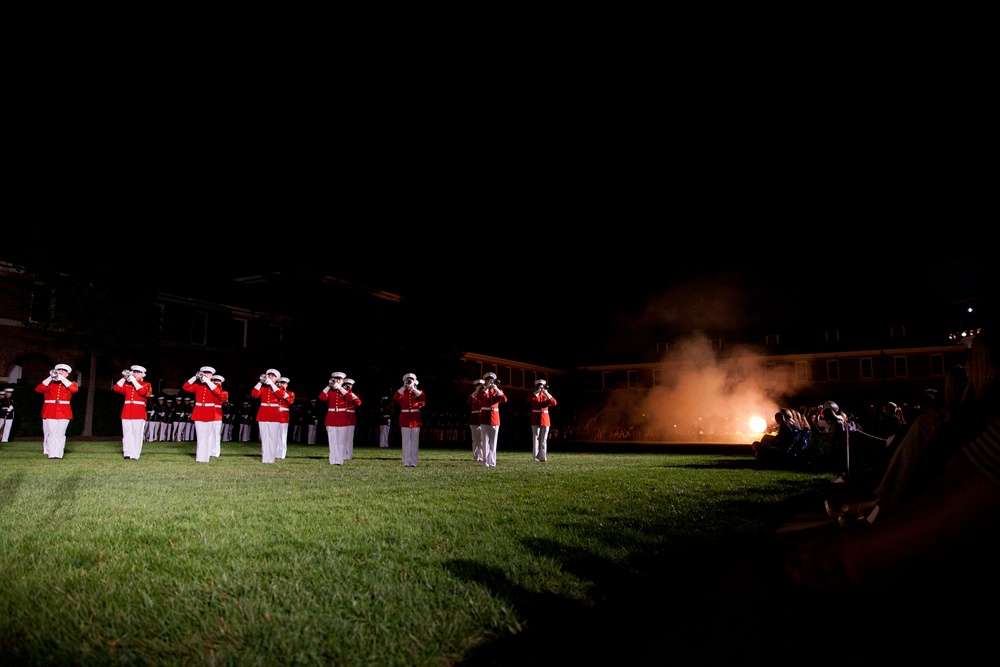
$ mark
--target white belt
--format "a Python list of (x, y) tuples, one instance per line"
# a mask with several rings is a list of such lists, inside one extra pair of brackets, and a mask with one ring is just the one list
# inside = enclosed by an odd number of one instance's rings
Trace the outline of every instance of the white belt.
[(402, 409), (401, 412), (419, 412), (419, 409)]
[(285, 407), (279, 407), (279, 412), (289, 412), (289, 409)]
[(499, 409), (496, 407), (491, 407), (493, 408), (482, 408), (481, 411), (497, 411), (498, 413)]
[(52, 400), (45, 400), (44, 403), (53, 404), (66, 404), (66, 405), (70, 404), (70, 401)]
[(202, 407), (214, 407), (217, 405), (213, 403), (195, 403), (195, 406)]
[(546, 408), (538, 410), (539, 409), (533, 409), (532, 412), (535, 413), (548, 413), (548, 409)]
[(330, 408), (329, 407), (328, 412), (335, 412), (346, 411), (346, 408)]
[(126, 404), (145, 405), (145, 401), (126, 400), (125, 403)]

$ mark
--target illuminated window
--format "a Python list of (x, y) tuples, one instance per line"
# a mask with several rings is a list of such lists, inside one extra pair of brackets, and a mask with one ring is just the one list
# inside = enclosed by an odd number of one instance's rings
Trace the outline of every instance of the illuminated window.
[(775, 346), (779, 345), (779, 335), (775, 334), (765, 336), (765, 346)]
[(839, 360), (829, 360), (826, 362), (827, 368), (827, 379), (836, 381), (840, 379), (839, 370)]
[(894, 363), (895, 377), (907, 377), (908, 375), (907, 357), (903, 356), (894, 356)]

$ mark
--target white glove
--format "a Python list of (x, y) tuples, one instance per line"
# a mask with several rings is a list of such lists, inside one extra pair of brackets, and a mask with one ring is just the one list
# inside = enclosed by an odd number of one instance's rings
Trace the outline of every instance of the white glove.
[(125, 379), (123, 376), (116, 384), (119, 386), (123, 387), (125, 383)]
[(269, 377), (267, 381), (268, 386), (273, 390), (271, 391), (277, 391), (277, 387), (274, 381), (272, 381)]
[(197, 375), (193, 375), (188, 381), (189, 384), (194, 384), (196, 383), (198, 379)]
[(214, 391), (216, 386), (211, 380), (206, 379), (205, 382), (206, 386), (211, 390), (209, 391)]
[(346, 389), (345, 389), (340, 385), (338, 385), (337, 388), (341, 395), (345, 395), (348, 393)]
[(53, 378), (50, 376), (46, 378), (42, 381), (43, 385), (47, 386), (51, 383)]
[(407, 387), (404, 385), (405, 386), (401, 386), (398, 391), (399, 394), (402, 395), (406, 392)]
[(546, 390), (545, 392), (544, 390), (544, 396), (545, 394), (546, 398), (551, 400), (552, 398), (551, 394)]
[(61, 381), (64, 386), (68, 387), (71, 385), (71, 381), (66, 377), (60, 377)]
[(134, 376), (130, 376), (129, 379), (134, 387), (137, 389), (141, 389), (141, 385), (139, 382)]
[(321, 391), (322, 394), (327, 394), (331, 388), (329, 384), (325, 386), (324, 386), (322, 390)]
[(262, 384), (263, 383), (259, 382), (255, 385), (255, 389), (259, 390), (262, 388)]

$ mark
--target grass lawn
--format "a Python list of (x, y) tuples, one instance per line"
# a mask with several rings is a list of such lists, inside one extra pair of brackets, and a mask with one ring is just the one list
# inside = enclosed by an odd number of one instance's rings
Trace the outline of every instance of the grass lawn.
[(196, 464), (193, 443), (145, 443), (141, 460), (122, 460), (120, 441), (70, 441), (63, 460), (47, 460), (37, 439), (0, 445), (0, 664), (107, 665), (518, 665), (607, 658), (627, 664), (699, 664), (698, 655), (731, 655), (717, 635), (737, 641), (747, 633), (746, 604), (727, 585), (801, 500), (829, 484), (831, 475), (757, 469), (748, 447), (731, 453), (568, 453), (551, 450), (548, 463), (533, 463), (530, 452), (499, 451), (497, 468), (486, 469), (463, 450), (422, 447), (418, 468), (403, 468), (399, 448), (355, 447), (353, 460), (331, 467), (326, 446), (290, 445), (287, 460), (262, 465), (259, 443), (223, 443), (221, 458)]

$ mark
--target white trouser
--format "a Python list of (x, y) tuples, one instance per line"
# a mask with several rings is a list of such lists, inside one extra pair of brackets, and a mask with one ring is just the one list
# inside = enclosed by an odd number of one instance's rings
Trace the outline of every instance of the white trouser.
[(391, 426), (387, 424), (383, 424), (379, 426), (379, 448), (388, 448), (389, 444), (389, 437)]
[(484, 454), (484, 465), (488, 467), (496, 467), (496, 460), (499, 425), (487, 425), (485, 424), (480, 427), (482, 434)]
[(219, 457), (221, 454), (221, 445), (223, 429), (223, 422), (219, 420), (214, 421), (215, 429), (215, 438), (212, 451), (210, 456)]
[(262, 446), (262, 463), (274, 463), (277, 455), (279, 453), (281, 433), (280, 429), (281, 425), (279, 422), (265, 421), (258, 421), (258, 425)]
[(276, 452), (276, 459), (286, 459), (289, 423), (279, 423), (279, 439), (278, 448)]
[(0, 429), (2, 429), (2, 437), (0, 437), (0, 442), (9, 442), (10, 432), (13, 427), (13, 419), (8, 419), (4, 418), (6, 419), (0, 420)]
[(307, 440), (306, 444), (313, 445), (317, 444), (317, 435), (318, 427), (314, 424), (309, 424), (307, 432)]
[(345, 460), (349, 460), (353, 458), (355, 425), (348, 425), (344, 443), (344, 456)]
[(133, 459), (138, 459), (141, 453), (146, 423), (145, 419), (122, 419), (123, 445), (123, 456)]
[(417, 466), (419, 455), (419, 442), (420, 426), (411, 428), (405, 427), (400, 427), (401, 434), (402, 460), (404, 466)]
[(344, 459), (344, 436), (346, 432), (346, 426), (325, 426), (329, 445), (329, 463), (332, 465), (343, 465)]
[(471, 424), (469, 425), (472, 443), (472, 451), (474, 461), (482, 462), (484, 459), (483, 444), (482, 431), (480, 425), (476, 424)]
[(532, 435), (534, 461), (543, 462), (547, 460), (547, 437), (550, 430), (550, 426), (531, 425)]
[(43, 452), (51, 458), (63, 458), (66, 441), (66, 433), (70, 420), (68, 419), (43, 419)]
[(215, 447), (217, 430), (214, 421), (197, 421), (192, 423), (195, 431), (196, 445), (196, 462), (209, 462), (211, 456)]

